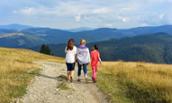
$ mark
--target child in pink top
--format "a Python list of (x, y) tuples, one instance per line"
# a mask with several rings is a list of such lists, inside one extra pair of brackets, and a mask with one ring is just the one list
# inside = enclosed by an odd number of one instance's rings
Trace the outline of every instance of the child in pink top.
[(91, 56), (91, 60), (92, 74), (92, 79), (95, 84), (96, 82), (96, 75), (98, 64), (100, 61), (101, 63), (100, 53), (99, 53), (97, 45), (94, 45), (93, 49), (92, 47)]

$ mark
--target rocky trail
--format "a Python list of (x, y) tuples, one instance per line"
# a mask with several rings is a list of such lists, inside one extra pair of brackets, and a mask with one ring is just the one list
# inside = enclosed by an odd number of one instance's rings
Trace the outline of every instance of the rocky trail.
[(103, 95), (98, 89), (94, 83), (92, 83), (91, 78), (87, 84), (83, 79), (81, 82), (77, 82), (75, 76), (73, 83), (67, 82), (65, 77), (66, 73), (66, 68), (65, 64), (56, 63), (52, 62), (40, 62), (38, 63), (42, 65), (42, 69), (41, 71), (32, 81), (30, 85), (28, 86), (26, 95), (21, 99), (22, 103), (107, 103), (104, 96)]

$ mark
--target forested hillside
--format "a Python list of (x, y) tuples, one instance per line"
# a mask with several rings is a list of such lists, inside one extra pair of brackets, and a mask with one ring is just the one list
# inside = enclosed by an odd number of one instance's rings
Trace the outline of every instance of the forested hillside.
[[(102, 59), (108, 61), (122, 60), (127, 61), (141, 61), (159, 63), (172, 63), (172, 36), (165, 33), (157, 33), (155, 34), (146, 35), (131, 37), (125, 38), (118, 40), (119, 39), (114, 39), (106, 41), (93, 43), (89, 43), (88, 45), (90, 48), (95, 44), (97, 44), (99, 46), (101, 54)], [(65, 54), (64, 55), (64, 50), (65, 44), (62, 44), (58, 45), (50, 45), (50, 47), (53, 51), (54, 54), (58, 56), (62, 56), (62, 58)]]

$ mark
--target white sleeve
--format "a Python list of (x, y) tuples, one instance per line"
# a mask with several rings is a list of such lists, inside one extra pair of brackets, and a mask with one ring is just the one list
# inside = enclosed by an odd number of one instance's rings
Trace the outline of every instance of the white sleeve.
[(67, 53), (67, 47), (65, 47), (65, 53)]
[(88, 62), (90, 63), (91, 60), (90, 55), (89, 49), (87, 49), (88, 57)]
[(75, 56), (77, 53), (77, 47), (74, 47)]

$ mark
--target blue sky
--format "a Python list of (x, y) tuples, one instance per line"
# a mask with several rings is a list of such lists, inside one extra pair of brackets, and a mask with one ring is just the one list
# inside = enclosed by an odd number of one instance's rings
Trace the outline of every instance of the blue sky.
[(140, 26), (150, 26), (159, 25), (172, 24), (172, 0), (1, 0), (0, 5), (0, 24), (8, 24), (15, 23), (26, 24), (36, 26), (42, 26), (65, 29), (83, 27), (101, 27), (124, 28), (128, 28)]

